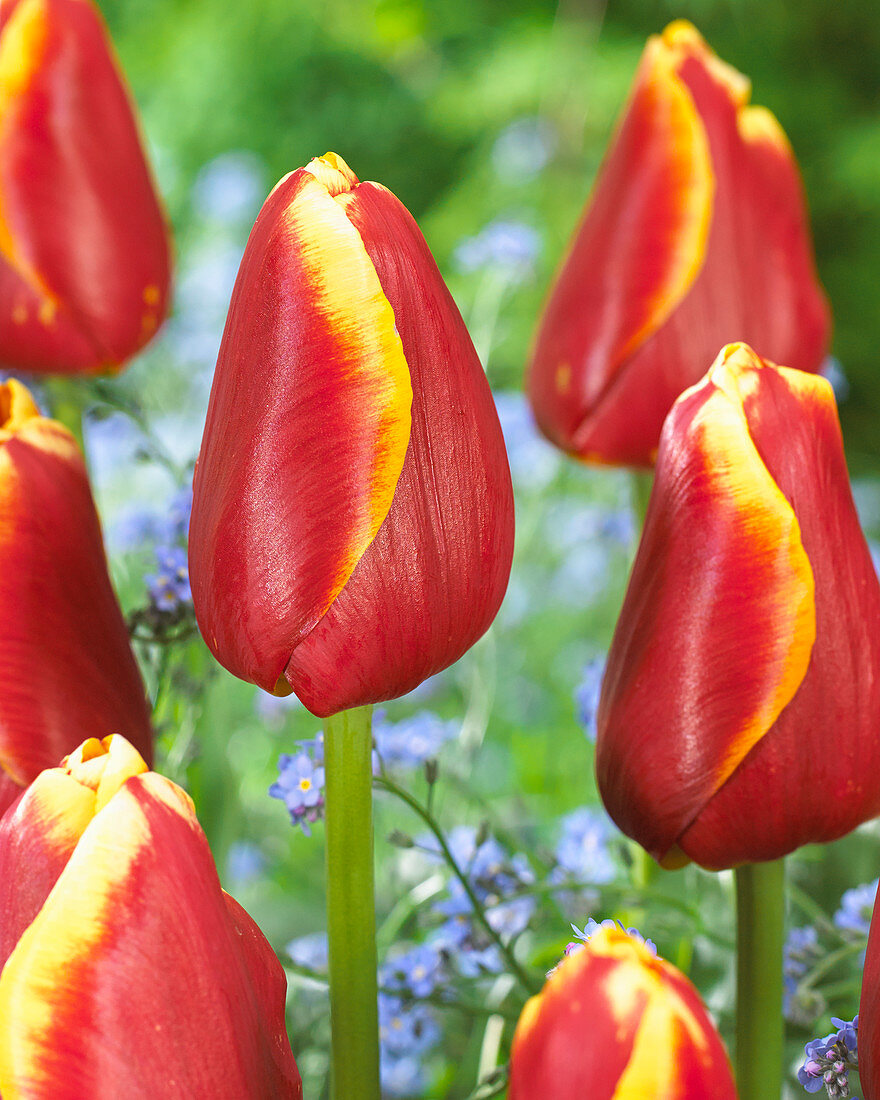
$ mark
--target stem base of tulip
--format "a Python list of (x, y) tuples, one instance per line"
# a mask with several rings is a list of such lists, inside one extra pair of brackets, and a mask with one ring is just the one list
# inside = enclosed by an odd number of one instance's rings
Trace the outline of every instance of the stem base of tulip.
[(783, 997), (784, 883), (784, 860), (769, 863), (747, 864), (735, 869), (737, 938), (736, 1078), (740, 1100), (776, 1100), (782, 1093), (784, 1040)]
[(379, 1065), (377, 966), (373, 858), (371, 707), (361, 707), (339, 713), (324, 720), (325, 816), (327, 904), (331, 1022), (331, 1095), (334, 1100), (380, 1100)]

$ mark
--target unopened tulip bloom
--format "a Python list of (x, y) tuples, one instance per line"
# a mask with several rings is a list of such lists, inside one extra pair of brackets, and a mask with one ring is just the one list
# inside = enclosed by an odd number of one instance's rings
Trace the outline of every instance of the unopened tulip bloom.
[(619, 929), (604, 929), (591, 936), (580, 951), (565, 958), (548, 979), (542, 991), (526, 1004), (514, 1035), (510, 1067), (509, 1100), (678, 1100), (735, 1100), (736, 1092), (724, 1046), (696, 990), (681, 972), (653, 954), (645, 944)]
[(858, 1018), (858, 1065), (859, 1079), (863, 1092), (864, 1100), (880, 1100), (880, 915), (880, 908), (875, 900), (864, 965)]
[(292, 690), (318, 716), (402, 695), (461, 656), (489, 627), (504, 594), (512, 558), (513, 512), (509, 467), (490, 390), (467, 331), (418, 228), (404, 206), (380, 184), (361, 183), (341, 158), (330, 153), (285, 177), (270, 194), (251, 233), (235, 286), (219, 356), (195, 479), (189, 569), (200, 630), (217, 659), (236, 675), (282, 695)]
[(790, 145), (772, 113), (749, 103), (750, 81), (716, 57), (692, 25), (680, 20), (649, 40), (625, 111), (568, 254), (553, 287), (541, 321), (528, 378), (528, 390), (539, 426), (561, 449), (589, 461), (647, 466), (653, 463), (664, 418), (680, 393), (700, 379), (720, 346), (745, 339), (764, 357), (810, 372), (820, 368), (828, 344), (829, 314), (815, 271), (800, 178)]
[(667, 864), (687, 857), (711, 869), (777, 859), (805, 843), (833, 841), (880, 811), (880, 586), (853, 504), (831, 385), (821, 377), (763, 362), (748, 346), (732, 345), (724, 349), (703, 381), (680, 396), (664, 425), (645, 527), (609, 655), (598, 713), (597, 770), (601, 795), (618, 826)]
[(90, 736), (123, 733), (148, 760), (152, 758), (150, 714), (144, 686), (130, 645), (127, 630), (109, 578), (99, 522), (81, 453), (69, 431), (56, 421), (42, 417), (26, 388), (12, 379), (0, 385), (0, 605), (3, 609), (0, 649), (0, 814), (24, 786)]
[(17, 369), (72, 374), (116, 370), (151, 338), (166, 313), (169, 277), (169, 252), (167, 230), (141, 144), (131, 102), (100, 15), (92, 0), (3, 0), (0, 15), (0, 362)]
[(129, 742), (114, 736), (101, 741), (89, 739), (59, 766), (43, 772), (0, 821), (0, 1089), (4, 1100), (108, 1100), (155, 1097), (182, 1100), (211, 1097), (302, 1099), (302, 1087), (284, 1026), (285, 979), (282, 967), (254, 922), (221, 888), (208, 846), (188, 796), (172, 782), (150, 771)]

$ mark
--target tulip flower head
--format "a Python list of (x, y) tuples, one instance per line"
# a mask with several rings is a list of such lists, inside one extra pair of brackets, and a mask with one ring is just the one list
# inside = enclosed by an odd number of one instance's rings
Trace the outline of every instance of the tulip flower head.
[(0, 820), (0, 1091), (5, 1100), (110, 1100), (117, 1097), (161, 1096), (174, 1100), (208, 1096), (302, 1098), (301, 1082), (284, 1028), (285, 980), (281, 965), (252, 919), (220, 886), (210, 852), (187, 795), (171, 781), (148, 771), (143, 759), (125, 739), (113, 736), (101, 741), (90, 739), (58, 767), (44, 771)]
[(598, 715), (597, 768), (600, 791), (613, 820), (657, 858), (670, 864), (690, 858), (711, 870), (779, 858), (805, 843), (833, 841), (880, 812), (880, 585), (853, 505), (833, 393), (822, 377), (769, 364), (743, 344), (725, 347), (704, 380), (681, 395), (664, 425), (644, 531), (609, 655)]
[(604, 928), (589, 937), (582, 949), (563, 959), (539, 993), (526, 1004), (516, 1029), (511, 1054), (509, 1100), (643, 1100), (654, 1096), (666, 1100), (735, 1100), (736, 1093), (727, 1056), (720, 1038), (692, 984), (675, 967), (652, 953), (644, 943), (619, 928)]
[(130, 99), (99, 12), (91, 0), (4, 0), (0, 14), (0, 362), (16, 369), (74, 374), (116, 370), (152, 337), (166, 312), (169, 277), (169, 251), (166, 227), (140, 141)]
[(341, 158), (330, 153), (285, 177), (270, 194), (252, 231), (239, 272), (223, 337), (195, 479), (190, 545), (190, 572), (195, 610), (203, 636), (219, 661), (237, 675), (281, 695), (292, 690), (318, 716), (399, 696), (460, 657), (488, 628), (501, 602), (509, 574), (513, 541), (512, 489), (503, 439), (487, 382), (467, 332), (413, 218), (391, 193), (377, 183), (361, 183)]
[(542, 317), (528, 378), (528, 390), (539, 426), (553, 443), (584, 460), (642, 466), (653, 464), (663, 421), (679, 393), (699, 380), (719, 347), (732, 340), (746, 340), (763, 356), (802, 370), (816, 371), (826, 356), (830, 315), (815, 273), (799, 173), (786, 137), (769, 110), (749, 104), (750, 81), (718, 59), (692, 25), (678, 20), (647, 44), (627, 106), (568, 255), (558, 275)]
[(0, 636), (0, 774), (0, 814), (18, 793), (13, 785), (24, 786), (90, 736), (124, 733), (143, 756), (150, 760), (152, 735), (147, 697), (108, 573), (99, 522), (82, 456), (71, 433), (56, 421), (42, 417), (28, 390), (14, 379), (0, 385), (0, 596), (4, 624)]

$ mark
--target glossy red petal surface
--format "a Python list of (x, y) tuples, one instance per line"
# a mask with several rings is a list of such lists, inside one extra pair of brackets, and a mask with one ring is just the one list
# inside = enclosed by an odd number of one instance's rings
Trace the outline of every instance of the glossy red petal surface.
[[(0, 759), (6, 772), (21, 785), (31, 781), (45, 768), (54, 766), (87, 737), (123, 733), (149, 762), (152, 735), (145, 691), (109, 578), (99, 524), (82, 458), (70, 434), (59, 423), (34, 416), (12, 431), (0, 430), (0, 602), (4, 609), (4, 627), (0, 644)], [(3, 402), (16, 383), (6, 383), (0, 397)]]
[(654, 1096), (666, 1100), (735, 1100), (736, 1093), (726, 1052), (698, 994), (683, 975), (622, 932), (600, 932), (589, 939), (583, 951), (565, 960), (540, 994), (528, 1003), (518, 1023), (511, 1054), (510, 1100), (585, 1100), (644, 1100)]
[(21, 369), (67, 373), (117, 368), (152, 336), (166, 311), (169, 279), (168, 233), (144, 156), (130, 101), (98, 10), (89, 0), (16, 0), (6, 5), (0, 32), (0, 359)]
[(363, 244), (333, 194), (307, 169), (283, 179), (267, 200), (252, 232), (237, 279), (219, 357), (196, 476), (190, 538), (190, 569), (194, 602), (202, 633), (218, 659), (237, 675), (273, 690), (298, 642), (318, 623), (343, 587), (389, 511), (410, 436), (410, 375), (391, 310)]
[[(581, 359), (573, 360), (573, 387), (593, 397), (577, 428), (571, 427), (568, 448), (592, 460), (638, 465), (652, 465), (664, 418), (681, 391), (698, 382), (722, 345), (744, 340), (765, 358), (802, 370), (817, 371), (826, 355), (830, 324), (828, 307), (816, 274), (801, 182), (792, 151), (778, 123), (765, 109), (748, 105), (749, 83), (717, 58), (693, 28), (681, 21), (666, 29), (660, 41), (668, 62), (691, 98), (708, 138), (714, 186), (709, 234), (700, 271), (669, 316), (624, 357), (584, 358), (594, 353), (593, 335), (582, 339)], [(620, 278), (609, 281), (609, 313), (615, 317), (615, 297), (626, 298), (630, 282)], [(620, 188), (633, 187), (642, 177), (636, 174)]]
[(880, 916), (875, 902), (862, 976), (858, 1029), (858, 1074), (864, 1100), (880, 1100)]
[(4, 815), (6, 811), (17, 799), (21, 794), (24, 789), (21, 784), (16, 783), (0, 766), (0, 819)]
[(94, 794), (58, 769), (47, 769), (22, 793), (19, 802), (0, 821), (0, 971), (21, 935), (36, 916), (65, 866), (85, 828), (93, 816)]
[(664, 322), (690, 288), (703, 261), (712, 209), (714, 182), (705, 129), (661, 39), (653, 37), (645, 51), (625, 113), (600, 171), (585, 214), (543, 313), (528, 378), (528, 392), (540, 428), (561, 448), (585, 455), (581, 440), (626, 359)]
[(816, 581), (816, 639), (804, 681), (767, 736), (759, 742), (682, 837), (680, 845), (693, 858), (709, 867), (777, 858), (805, 843), (833, 841), (880, 812), (880, 584), (852, 500), (837, 413), (830, 387), (824, 380), (792, 371), (753, 371), (744, 407), (754, 442), (774, 479), (793, 506)]
[(285, 673), (307, 708), (322, 716), (350, 707), (396, 697), (456, 660), (485, 632), (496, 614), (506, 588), (513, 551), (513, 499), (505, 446), (488, 384), (462, 320), (415, 222), (400, 202), (382, 186), (365, 182), (344, 197), (345, 210), (363, 241), (394, 312), (413, 383), (411, 442), (388, 516), (348, 582), (321, 621), (295, 648)]
[[(597, 771), (601, 794), (615, 822), (659, 859), (665, 856), (793, 698), (805, 677), (816, 632), (814, 578), (795, 512), (771, 476), (752, 437), (737, 383), (761, 362), (746, 348), (727, 348), (702, 384), (680, 397), (664, 426), (653, 490), (641, 542), (610, 651), (598, 714)], [(816, 467), (809, 463), (800, 476), (815, 479)]]
[(131, 778), (89, 825), (38, 916), (24, 933), (0, 976), (0, 1012), (10, 1024), (0, 1038), (0, 1090), (11, 1096), (22, 1090), (33, 1100), (71, 1100), (161, 1096), (179, 1100), (205, 1095), (301, 1099), (301, 1082), (284, 1032), (284, 977), (282, 968), (254, 924), (221, 891), (208, 847), (185, 795), (165, 779), (152, 774)]

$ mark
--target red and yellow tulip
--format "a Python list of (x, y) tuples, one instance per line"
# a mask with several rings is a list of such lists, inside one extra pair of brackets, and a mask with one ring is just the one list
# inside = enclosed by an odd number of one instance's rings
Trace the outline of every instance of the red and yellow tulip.
[(792, 150), (772, 113), (749, 103), (749, 80), (717, 58), (692, 25), (679, 20), (648, 41), (628, 104), (567, 257), (557, 277), (541, 321), (528, 378), (528, 392), (541, 430), (559, 447), (587, 461), (647, 466), (653, 463), (663, 420), (680, 392), (700, 379), (720, 345), (744, 339), (764, 356), (802, 370), (817, 371), (825, 356), (829, 330), (828, 308), (816, 276), (800, 179)]
[(506, 589), (513, 547), (512, 491), (505, 448), (489, 388), (467, 331), (418, 228), (404, 206), (384, 186), (359, 180), (340, 157), (329, 153), (282, 179), (268, 198), (251, 233), (236, 283), (217, 365), (195, 482), (190, 544), (190, 572), (196, 613), (203, 635), (216, 657), (234, 674), (283, 695), (292, 690), (319, 716), (403, 694), (462, 655), (490, 625)]
[(514, 1035), (510, 1067), (509, 1100), (649, 1100), (736, 1100), (736, 1091), (724, 1046), (696, 990), (681, 972), (622, 930), (606, 929), (589, 937), (582, 951), (565, 958), (541, 991), (526, 1004)]
[(82, 456), (70, 432), (56, 421), (42, 417), (28, 390), (14, 379), (0, 385), (0, 604), (4, 608), (0, 641), (0, 813), (25, 785), (76, 747), (87, 736), (123, 733), (149, 761), (151, 757), (151, 723), (146, 694), (108, 573), (99, 522)]
[(0, 822), (0, 1092), (5, 1100), (115, 1100), (119, 1097), (271, 1097), (301, 1100), (303, 1090), (284, 1026), (285, 980), (282, 967), (254, 922), (221, 888), (208, 846), (187, 795), (171, 781), (151, 772), (133, 747), (121, 737), (88, 740), (58, 767), (42, 772)]
[(0, 14), (0, 361), (17, 369), (73, 374), (116, 370), (152, 337), (166, 312), (169, 278), (169, 251), (166, 227), (140, 141), (130, 99), (99, 12), (91, 0), (4, 0)]
[(659, 860), (671, 863), (686, 857), (713, 869), (778, 858), (805, 843), (833, 841), (880, 812), (880, 586), (853, 504), (833, 393), (823, 378), (763, 362), (748, 346), (725, 347), (704, 380), (680, 396), (664, 425), (645, 528), (610, 651), (598, 714), (597, 769), (601, 796), (617, 824)]

